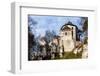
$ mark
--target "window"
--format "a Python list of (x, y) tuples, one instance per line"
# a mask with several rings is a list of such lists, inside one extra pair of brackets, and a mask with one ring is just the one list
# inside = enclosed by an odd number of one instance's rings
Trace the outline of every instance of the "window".
[(65, 35), (67, 35), (67, 32), (65, 32)]

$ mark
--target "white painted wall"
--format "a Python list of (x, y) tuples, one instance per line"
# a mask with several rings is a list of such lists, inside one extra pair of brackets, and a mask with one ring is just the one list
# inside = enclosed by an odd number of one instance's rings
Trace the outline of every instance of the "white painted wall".
[[(74, 46), (75, 45), (75, 42), (74, 41), (76, 36), (75, 34), (76, 34), (76, 29), (74, 28), (75, 26), (67, 25), (71, 30), (66, 30), (66, 31), (63, 31), (62, 29), (60, 35), (61, 37), (60, 37), (60, 46), (62, 46), (63, 45), (64, 46), (64, 52), (71, 52), (76, 47)], [(72, 31), (73, 31), (73, 37), (72, 37)], [(73, 27), (73, 30), (72, 30), (72, 27)], [(67, 33), (67, 35), (64, 34)], [(73, 39), (74, 38), (74, 39)]]

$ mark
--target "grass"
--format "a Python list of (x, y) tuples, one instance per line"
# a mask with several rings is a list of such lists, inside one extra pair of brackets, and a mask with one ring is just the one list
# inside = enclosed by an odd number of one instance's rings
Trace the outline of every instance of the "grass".
[(54, 59), (77, 59), (81, 58), (81, 53), (77, 54), (72, 53), (74, 52), (65, 52), (63, 57), (59, 58), (61, 57), (57, 57)]

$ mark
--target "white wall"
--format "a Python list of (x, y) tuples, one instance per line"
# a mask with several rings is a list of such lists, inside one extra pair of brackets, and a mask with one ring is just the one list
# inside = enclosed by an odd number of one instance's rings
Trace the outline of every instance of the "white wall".
[[(21, 2), (26, 2), (30, 3), (32, 2), (36, 5), (41, 5), (39, 4), (43, 5), (42, 4), (49, 7), (49, 4), (51, 7), (51, 5), (53, 6), (64, 7), (68, 5), (85, 6), (96, 6), (98, 10), (97, 13), (99, 14), (97, 15), (98, 27), (97, 24), (95, 25), (97, 28), (98, 33), (97, 38), (96, 40), (98, 44), (97, 43), (97, 47), (96, 47), (99, 52), (100, 50), (99, 46), (100, 38), (100, 25), (99, 27), (100, 23), (99, 21), (100, 19), (100, 1), (98, 0), (1, 0), (0, 3), (0, 11), (1, 9), (0, 14), (0, 76), (2, 75), (5, 76), (12, 76), (14, 75), (8, 72), (10, 68), (10, 56), (11, 50), (10, 52), (11, 48), (10, 49), (11, 45), (11, 39), (10, 41), (11, 37), (10, 38), (11, 34), (11, 14), (10, 9), (11, 11), (10, 4), (10, 3), (14, 1)], [(75, 70), (75, 69), (67, 71), (66, 70), (62, 72), (45, 73), (35, 74), (29, 74), (29, 75), (27, 74), (24, 76), (32, 76), (30, 75), (38, 76), (50, 76), (54, 75), (61, 76), (81, 76), (79, 75), (84, 76), (100, 76), (96, 74), (100, 73), (97, 71), (100, 71), (100, 58), (99, 60), (100, 56), (99, 53), (96, 55), (98, 55), (98, 59), (95, 59), (99, 61), (98, 62), (97, 64), (99, 68), (99, 70), (87, 70), (83, 69), (79, 70), (81, 69), (77, 70), (79, 69)], [(17, 76), (19, 76), (18, 74)]]

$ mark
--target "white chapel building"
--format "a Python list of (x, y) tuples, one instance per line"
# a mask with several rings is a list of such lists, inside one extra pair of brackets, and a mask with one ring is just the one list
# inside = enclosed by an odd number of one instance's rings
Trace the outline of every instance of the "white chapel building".
[(63, 46), (64, 52), (70, 52), (75, 48), (76, 36), (76, 26), (74, 25), (70, 22), (68, 22), (68, 23), (62, 26), (60, 30), (60, 35), (59, 33), (60, 37), (60, 41), (59, 39), (60, 45), (61, 46)]

